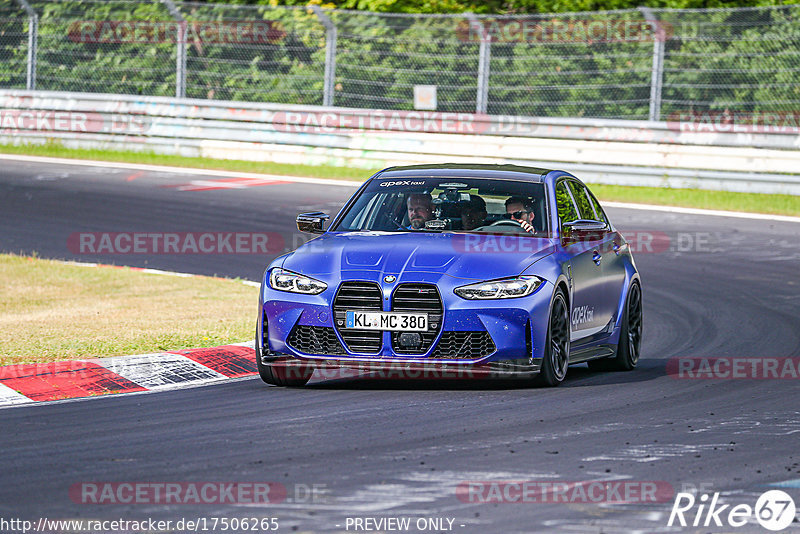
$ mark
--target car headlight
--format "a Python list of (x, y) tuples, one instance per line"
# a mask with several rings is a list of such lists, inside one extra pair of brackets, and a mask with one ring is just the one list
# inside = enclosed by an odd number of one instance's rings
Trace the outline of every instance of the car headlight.
[(274, 268), (270, 274), (270, 285), (273, 289), (288, 292), (315, 295), (321, 293), (327, 288), (327, 284), (309, 277), (279, 268)]
[(529, 295), (537, 289), (543, 281), (541, 278), (534, 276), (519, 276), (513, 278), (482, 282), (459, 287), (454, 289), (455, 294), (462, 298), (469, 300), (481, 300), (514, 298), (523, 297)]

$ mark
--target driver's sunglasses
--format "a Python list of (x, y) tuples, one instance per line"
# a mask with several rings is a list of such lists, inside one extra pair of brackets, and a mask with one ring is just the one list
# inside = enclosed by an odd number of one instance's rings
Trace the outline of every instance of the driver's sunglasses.
[(520, 210), (522, 211), (517, 211), (508, 213), (509, 216), (516, 219), (520, 219), (526, 214), (531, 213), (530, 211), (524, 210)]

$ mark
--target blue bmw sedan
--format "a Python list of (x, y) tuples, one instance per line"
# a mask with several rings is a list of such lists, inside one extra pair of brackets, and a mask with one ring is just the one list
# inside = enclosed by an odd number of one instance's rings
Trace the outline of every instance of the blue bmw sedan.
[(303, 386), (317, 369), (341, 368), (368, 371), (389, 368), (403, 370), (397, 376), (416, 376), (427, 371), (461, 372), (461, 376), (520, 377), (541, 385), (556, 386), (565, 379), (569, 365), (582, 362), (597, 370), (632, 370), (639, 361), (642, 334), (642, 286), (628, 243), (612, 224), (598, 201), (584, 183), (567, 172), (509, 165), (444, 164), (392, 167), (376, 173), (360, 187), (335, 217), (319, 212), (298, 215), (297, 229), (319, 235), (291, 253), (278, 257), (267, 267), (261, 285), (255, 344), (257, 365), (262, 379), (272, 385)]

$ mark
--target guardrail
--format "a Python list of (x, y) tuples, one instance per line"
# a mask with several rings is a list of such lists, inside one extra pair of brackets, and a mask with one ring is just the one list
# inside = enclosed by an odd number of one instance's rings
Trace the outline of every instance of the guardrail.
[(800, 138), (791, 128), (767, 130), (693, 118), (663, 122), (593, 119), (539, 118), (475, 114), (353, 109), (82, 93), (0, 90), (0, 142), (19, 144), (58, 141), (69, 147), (145, 150), (168, 154), (289, 163), (343, 165), (371, 169), (393, 165), (449, 161), (503, 163), (563, 168), (590, 182), (613, 184), (683, 187), (800, 195), (800, 151), (795, 150)]

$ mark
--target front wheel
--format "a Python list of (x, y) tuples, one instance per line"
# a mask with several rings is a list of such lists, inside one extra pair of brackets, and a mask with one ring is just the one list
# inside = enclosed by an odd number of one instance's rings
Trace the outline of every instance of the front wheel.
[(300, 387), (305, 385), (310, 379), (313, 373), (313, 369), (302, 364), (298, 365), (289, 365), (282, 361), (279, 361), (272, 364), (262, 362), (263, 339), (259, 338), (257, 328), (255, 339), (255, 356), (258, 370), (261, 380), (268, 384), (287, 387)]
[(541, 371), (534, 381), (538, 384), (551, 387), (559, 385), (565, 378), (569, 362), (570, 338), (570, 328), (568, 307), (563, 291), (559, 288), (554, 296), (550, 314), (547, 337), (547, 341), (544, 353)]
[(642, 306), (641, 291), (639, 283), (633, 282), (629, 291), (623, 315), (619, 340), (615, 357), (588, 361), (589, 369), (597, 371), (628, 371), (635, 368), (640, 356), (642, 336)]

